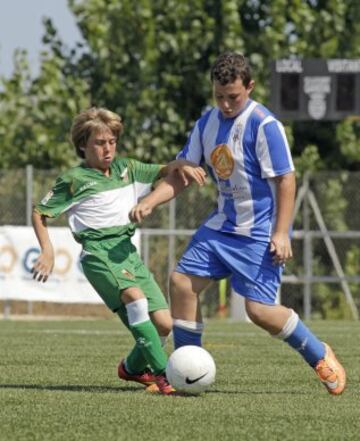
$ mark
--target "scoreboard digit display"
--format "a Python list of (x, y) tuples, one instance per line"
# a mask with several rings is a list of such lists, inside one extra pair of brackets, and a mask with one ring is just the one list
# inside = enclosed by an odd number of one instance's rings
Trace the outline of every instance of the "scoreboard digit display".
[(271, 62), (271, 109), (279, 119), (296, 120), (340, 120), (347, 116), (354, 115), (360, 115), (360, 59), (282, 59)]

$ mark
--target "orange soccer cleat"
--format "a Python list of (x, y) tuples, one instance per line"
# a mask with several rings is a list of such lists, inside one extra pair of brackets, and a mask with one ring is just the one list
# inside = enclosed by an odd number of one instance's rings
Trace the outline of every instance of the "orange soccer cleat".
[(325, 343), (325, 357), (318, 362), (314, 369), (321, 381), (327, 389), (330, 394), (336, 395), (340, 395), (345, 388), (346, 382), (346, 375), (345, 371), (343, 367), (336, 358), (334, 353), (330, 346)]

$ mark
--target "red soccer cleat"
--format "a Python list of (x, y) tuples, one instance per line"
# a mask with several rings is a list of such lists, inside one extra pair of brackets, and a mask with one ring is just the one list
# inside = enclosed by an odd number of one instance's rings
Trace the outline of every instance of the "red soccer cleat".
[(135, 374), (131, 374), (126, 371), (124, 360), (123, 360), (119, 363), (118, 368), (118, 375), (120, 379), (127, 381), (131, 381), (136, 382), (142, 384), (146, 386), (152, 385), (156, 383), (156, 377), (150, 372), (144, 371), (146, 372)]
[(157, 385), (159, 393), (165, 395), (174, 395), (176, 394), (176, 390), (171, 385), (168, 381), (166, 377), (165, 373), (155, 376), (156, 385)]

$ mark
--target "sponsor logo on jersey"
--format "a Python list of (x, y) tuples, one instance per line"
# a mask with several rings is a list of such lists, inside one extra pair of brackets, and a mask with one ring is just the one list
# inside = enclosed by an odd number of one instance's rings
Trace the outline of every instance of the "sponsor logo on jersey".
[(234, 159), (231, 151), (226, 144), (218, 144), (211, 154), (210, 160), (213, 167), (217, 175), (222, 179), (228, 179), (231, 175), (233, 171), (234, 167)]
[(46, 195), (41, 201), (42, 206), (43, 205), (46, 205), (47, 203), (53, 195), (54, 194), (53, 191), (49, 191)]
[(87, 189), (96, 185), (98, 183), (95, 181), (91, 181), (86, 183), (80, 187), (79, 192), (81, 192)]
[(233, 142), (239, 141), (241, 138), (243, 130), (243, 126), (242, 123), (238, 123), (235, 127), (233, 135)]

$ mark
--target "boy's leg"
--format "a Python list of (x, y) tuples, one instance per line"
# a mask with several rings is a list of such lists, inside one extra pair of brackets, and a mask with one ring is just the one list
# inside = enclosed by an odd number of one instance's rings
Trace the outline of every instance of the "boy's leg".
[(127, 312), (129, 326), (130, 330), (136, 341), (136, 345), (141, 352), (144, 358), (152, 370), (155, 376), (155, 380), (162, 394), (170, 394), (175, 390), (168, 384), (164, 375), (167, 363), (167, 356), (162, 345), (158, 332), (153, 323), (151, 322), (148, 310), (148, 302), (139, 288), (132, 287), (123, 290), (121, 294), (121, 301), (125, 304)]
[[(147, 361), (144, 356), (142, 351), (136, 343), (133, 348), (126, 358), (119, 363), (118, 368), (118, 377), (127, 381), (134, 381), (149, 386), (146, 390), (150, 392), (158, 392), (159, 388), (155, 385), (156, 381), (155, 375), (151, 371)], [(157, 329), (160, 338), (161, 344), (164, 348), (169, 332), (170, 333), (172, 323), (170, 313), (168, 309), (161, 309), (150, 313), (151, 320)], [(130, 330), (128, 319), (125, 306), (117, 310), (117, 313), (124, 324)]]
[(202, 346), (201, 339), (204, 327), (200, 308), (199, 295), (211, 281), (210, 279), (176, 272), (173, 272), (170, 279), (171, 310), (173, 319), (173, 336), (175, 349), (187, 345), (191, 345)]
[(331, 394), (337, 395), (342, 393), (345, 387), (346, 381), (346, 375), (344, 369), (329, 346), (318, 339), (302, 321), (296, 313), (292, 310), (280, 305), (266, 305), (246, 299), (246, 307), (248, 315), (253, 322), (269, 332), (273, 336), (282, 339), (298, 352), (304, 359), (315, 371), (327, 389)]
[(228, 276), (230, 272), (218, 255), (214, 252), (212, 243), (214, 238), (218, 233), (208, 228), (202, 226), (193, 237), (171, 276), (170, 283), (170, 287), (171, 311), (174, 322), (173, 329), (173, 335), (175, 348), (187, 345), (194, 345), (201, 346), (201, 339), (204, 326), (202, 321), (199, 298), (200, 293), (215, 279), (221, 279)]
[[(118, 372), (120, 378), (126, 379), (123, 371), (125, 367), (126, 374), (131, 374), (126, 377), (132, 376), (136, 377), (148, 371), (148, 364), (140, 348), (135, 344), (133, 348), (123, 361), (121, 361), (118, 367)], [(118, 309), (117, 313), (121, 320), (124, 324), (129, 330), (131, 332), (125, 307)], [(148, 378), (144, 384), (151, 383)], [(155, 382), (154, 378), (152, 382)], [(133, 381), (137, 381), (136, 379)]]

